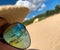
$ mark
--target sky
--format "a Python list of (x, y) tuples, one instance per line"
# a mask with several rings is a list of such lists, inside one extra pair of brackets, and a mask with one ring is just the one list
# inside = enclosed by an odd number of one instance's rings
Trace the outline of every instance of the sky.
[[(48, 10), (50, 10), (54, 9), (56, 5), (60, 5), (60, 0), (44, 0), (46, 1), (42, 2), (43, 3), (39, 6), (38, 7), (35, 11), (30, 12), (26, 17), (25, 20), (29, 19), (38, 15), (44, 13)], [(19, 0), (0, 0), (0, 5), (11, 5), (9, 4), (13, 5)], [(41, 0), (36, 0), (36, 2), (39, 1)]]

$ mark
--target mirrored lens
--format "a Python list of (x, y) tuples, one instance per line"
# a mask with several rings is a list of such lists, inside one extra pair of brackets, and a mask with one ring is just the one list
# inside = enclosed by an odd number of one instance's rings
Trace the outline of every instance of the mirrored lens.
[(24, 25), (20, 23), (21, 24), (14, 24), (10, 26), (5, 30), (4, 34), (4, 38), (7, 43), (17, 48), (25, 49), (26, 48), (30, 46), (30, 42), (31, 42), (29, 34)]

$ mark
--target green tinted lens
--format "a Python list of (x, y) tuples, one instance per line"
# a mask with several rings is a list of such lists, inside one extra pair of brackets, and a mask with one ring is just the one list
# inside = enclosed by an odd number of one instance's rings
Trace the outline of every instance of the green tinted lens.
[(21, 24), (14, 24), (10, 26), (5, 30), (4, 34), (4, 38), (7, 43), (17, 48), (25, 49), (26, 48), (30, 46), (30, 41), (31, 43), (30, 37), (28, 32), (24, 26), (24, 25), (20, 23)]

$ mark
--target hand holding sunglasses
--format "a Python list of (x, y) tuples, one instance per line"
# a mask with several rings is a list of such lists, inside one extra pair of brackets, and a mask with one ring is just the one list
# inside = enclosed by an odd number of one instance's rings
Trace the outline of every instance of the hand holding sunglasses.
[(25, 26), (21, 23), (16, 23), (12, 24), (6, 24), (3, 29), (4, 29), (3, 34), (0, 35), (0, 41), (3, 41), (7, 44), (13, 47), (20, 49), (25, 49), (29, 47), (31, 43), (31, 40), (28, 32)]

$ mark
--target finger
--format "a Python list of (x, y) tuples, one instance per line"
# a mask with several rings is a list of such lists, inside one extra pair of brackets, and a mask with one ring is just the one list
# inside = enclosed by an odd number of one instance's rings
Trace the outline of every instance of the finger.
[(4, 26), (8, 23), (7, 20), (3, 19), (5, 18), (0, 17), (0, 35), (2, 33), (4, 28), (2, 27)]
[(6, 6), (0, 6), (0, 16), (2, 16), (7, 20), (8, 20), (9, 23), (20, 22), (22, 22), (26, 16), (29, 12), (29, 9), (26, 7), (22, 7), (14, 5), (8, 5)]

